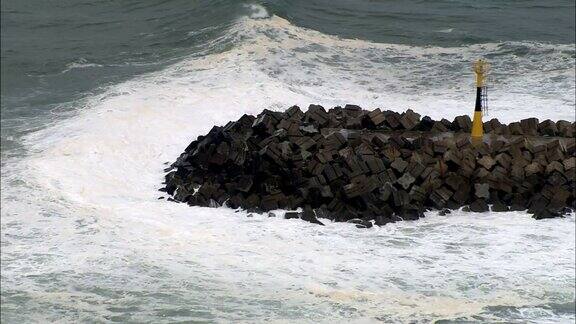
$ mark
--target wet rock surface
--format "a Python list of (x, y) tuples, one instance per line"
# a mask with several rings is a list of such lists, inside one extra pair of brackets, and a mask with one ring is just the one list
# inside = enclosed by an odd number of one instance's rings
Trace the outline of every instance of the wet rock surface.
[(436, 121), (427, 116), (423, 117), (411, 110), (401, 113), (377, 109), (368, 111), (354, 105), (326, 109), (318, 105), (311, 105), (305, 113), (296, 105), (283, 112), (265, 110), (257, 116), (246, 115), (222, 127), (216, 126), (206, 135), (197, 137), (166, 171), (164, 190), (177, 201), (199, 206), (241, 208), (253, 213), (279, 209), (294, 210), (300, 208), (302, 212), (288, 211), (283, 218), (298, 218), (323, 226), (321, 219), (353, 223), (360, 228), (370, 228), (372, 224), (381, 225), (402, 220), (413, 220), (423, 217), (424, 210), (437, 209), (447, 214), (447, 210), (461, 208), (474, 212), (494, 211), (527, 210), (538, 219), (563, 216), (575, 207), (576, 151), (574, 136), (575, 123), (531, 118), (507, 125), (493, 119), (483, 124), (486, 134), (483, 144), (471, 145), (469, 134), (471, 123), (469, 116), (458, 116), (451, 122), (445, 119)]

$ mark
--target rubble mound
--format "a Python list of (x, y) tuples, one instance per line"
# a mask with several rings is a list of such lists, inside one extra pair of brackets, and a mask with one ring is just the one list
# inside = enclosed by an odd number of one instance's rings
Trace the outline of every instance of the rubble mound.
[(411, 110), (401, 113), (377, 110), (367, 111), (355, 105), (333, 108), (327, 111), (320, 105), (310, 105), (305, 113), (296, 105), (283, 112), (265, 110), (257, 116), (246, 115), (222, 127), (215, 126), (206, 136), (199, 136), (166, 171), (164, 191), (173, 196), (173, 200), (198, 206), (242, 208), (252, 212), (263, 212), (277, 209), (294, 210), (302, 207), (303, 212), (287, 212), (285, 218), (299, 218), (322, 225), (318, 218), (355, 223), (359, 227), (371, 227), (373, 223), (380, 225), (401, 220), (414, 220), (420, 218), (425, 210), (438, 209), (443, 214), (462, 207), (472, 212), (526, 210), (538, 219), (562, 216), (575, 206), (576, 143), (574, 139), (575, 123), (530, 118), (507, 125), (493, 119), (484, 123), (485, 137), (483, 143), (472, 145), (469, 134), (472, 123), (468, 116), (458, 116), (451, 122), (445, 119), (436, 121), (427, 116), (423, 117)]

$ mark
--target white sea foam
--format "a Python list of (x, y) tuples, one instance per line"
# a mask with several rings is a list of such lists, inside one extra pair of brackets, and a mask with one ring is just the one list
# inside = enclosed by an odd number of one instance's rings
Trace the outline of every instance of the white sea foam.
[(492, 115), (506, 121), (528, 117), (573, 119), (573, 62), (561, 53), (563, 46), (525, 44), (532, 51), (542, 51), (548, 66), (505, 52), (504, 47), (518, 44), (490, 44), (459, 48), (423, 48), (345, 40), (293, 26), (279, 17), (262, 20), (242, 20), (230, 31), (244, 40), (229, 52), (187, 59), (162, 71), (117, 84), (103, 94), (83, 100), (78, 115), (26, 138), (32, 155), (3, 169), (2, 224), (2, 289), (28, 299), (25, 309), (18, 310), (7, 298), (6, 308), (30, 320), (88, 321), (110, 319), (159, 322), (182, 319), (289, 322), (293, 321), (326, 322), (348, 319), (390, 322), (478, 316), (489, 320), (507, 318), (486, 307), (513, 307), (536, 319), (572, 320), (575, 314), (557, 314), (546, 305), (574, 301), (574, 217), (535, 221), (524, 213), (454, 213), (446, 218), (430, 212), (424, 220), (399, 223), (361, 231), (348, 224), (329, 223), (323, 228), (303, 222), (258, 216), (251, 218), (228, 209), (198, 208), (157, 200), (165, 161), (173, 161), (188, 143), (214, 126), (263, 109), (284, 109), (293, 104), (319, 103), (328, 106), (349, 103), (398, 110), (410, 108), (438, 119), (470, 113), (474, 94), (470, 61), (484, 54), (497, 53), (491, 61), (500, 83), (493, 92)]
[(261, 5), (257, 4), (249, 4), (245, 6), (250, 10), (250, 14), (249, 17), (253, 19), (261, 19), (270, 18), (270, 14), (268, 12), (266, 8)]
[(79, 59), (66, 65), (66, 69), (65, 69), (60, 73), (65, 73), (70, 71), (74, 69), (79, 69), (95, 67), (101, 67), (102, 65), (94, 63), (90, 63), (89, 61), (84, 58), (79, 58)]

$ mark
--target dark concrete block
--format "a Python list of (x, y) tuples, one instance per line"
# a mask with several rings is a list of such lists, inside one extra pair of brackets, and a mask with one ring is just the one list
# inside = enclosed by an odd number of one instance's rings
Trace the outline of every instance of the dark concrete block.
[(420, 115), (416, 113), (413, 110), (409, 109), (407, 111), (402, 114), (400, 119), (399, 120), (399, 121), (403, 128), (407, 130), (411, 130), (413, 129), (419, 124), (420, 120)]
[(396, 158), (390, 165), (392, 168), (400, 173), (402, 173), (408, 165), (408, 163), (401, 158)]
[(432, 118), (428, 116), (424, 116), (420, 121), (419, 125), (416, 128), (417, 130), (426, 132), (431, 131), (434, 126), (435, 122)]
[(536, 118), (528, 118), (520, 121), (520, 125), (524, 134), (524, 135), (528, 135), (533, 136), (537, 135), (539, 120)]
[(483, 126), (484, 126), (484, 132), (486, 133), (501, 134), (502, 132), (501, 128), (502, 128), (503, 125), (500, 123), (498, 119), (494, 118), (489, 121), (485, 122)]
[(442, 187), (432, 192), (430, 198), (434, 203), (437, 207), (442, 208), (446, 203), (452, 196), (454, 192), (445, 187)]
[(407, 172), (403, 174), (397, 181), (404, 189), (408, 190), (413, 183), (414, 183), (415, 179), (410, 173)]
[(253, 131), (258, 134), (266, 134), (270, 135), (274, 132), (275, 128), (274, 126), (275, 126), (274, 120), (269, 114), (263, 113), (262, 112), (254, 121), (252, 127)]
[(496, 162), (493, 158), (488, 155), (486, 155), (482, 157), (482, 158), (478, 160), (478, 164), (479, 164), (488, 170), (491, 170), (492, 168), (496, 163)]
[(366, 115), (371, 123), (371, 125), (378, 126), (382, 125), (386, 121), (386, 117), (385, 116), (380, 109), (376, 109), (370, 112)]
[(441, 133), (448, 132), (449, 130), (443, 123), (439, 121), (435, 121), (431, 129), (431, 132), (436, 133)]
[(378, 174), (384, 171), (385, 169), (385, 165), (382, 159), (381, 158), (373, 157), (367, 157), (363, 159), (372, 174)]
[(387, 111), (385, 112), (386, 120), (386, 125), (391, 129), (396, 130), (401, 128), (400, 119), (401, 118), (399, 114), (395, 112), (391, 111)]
[(414, 177), (416, 178), (420, 176), (424, 171), (426, 168), (427, 167), (423, 164), (419, 162), (410, 162), (406, 169), (407, 173), (408, 172)]
[(410, 198), (408, 194), (405, 190), (400, 189), (400, 190), (395, 191), (391, 194), (393, 194), (393, 202), (396, 207), (407, 206), (410, 202)]
[(472, 121), (468, 115), (460, 115), (462, 116), (457, 116), (452, 124), (453, 129), (459, 131), (466, 132), (470, 132), (472, 128)]
[(291, 107), (285, 111), (285, 115), (290, 119), (294, 120), (299, 121), (304, 117), (304, 114), (298, 106), (293, 106)]
[(550, 136), (556, 136), (558, 133), (558, 129), (555, 123), (549, 119), (542, 121), (538, 126), (538, 131), (541, 135)]
[(308, 205), (306, 206), (305, 207), (303, 213), (302, 213), (300, 218), (311, 223), (320, 225), (324, 226), (324, 224), (316, 218), (316, 216), (312, 208)]
[(351, 104), (346, 104), (344, 108), (345, 111), (347, 115), (355, 117), (358, 117), (362, 112), (362, 108), (359, 106)]
[(252, 187), (253, 183), (253, 179), (252, 177), (247, 175), (244, 175), (240, 177), (238, 181), (238, 185), (235, 187), (239, 190), (243, 192), (249, 192)]
[(475, 212), (485, 212), (489, 211), (489, 207), (485, 201), (486, 200), (478, 199), (469, 205), (470, 211)]
[(504, 212), (509, 211), (509, 210), (508, 206), (499, 201), (497, 201), (492, 204), (491, 209), (492, 212)]
[(470, 197), (470, 193), (471, 189), (469, 184), (465, 181), (454, 193), (452, 197), (452, 199), (462, 205), (469, 201)]
[(576, 157), (571, 157), (569, 158), (564, 160), (563, 163), (564, 169), (567, 171), (573, 170), (576, 166)]
[(528, 176), (541, 173), (543, 172), (543, 169), (541, 165), (535, 162), (533, 162), (525, 167), (524, 169), (526, 176)]
[(440, 210), (439, 213), (440, 216), (445, 216), (451, 213), (451, 210), (449, 209), (445, 209), (447, 208)]
[(287, 219), (293, 219), (300, 218), (301, 213), (297, 212), (295, 212), (289, 211), (285, 213), (284, 218)]
[(508, 129), (511, 135), (524, 135), (523, 130), (519, 122), (513, 122), (508, 125)]
[(501, 166), (506, 169), (510, 169), (509, 168), (511, 164), (511, 157), (506, 153), (500, 153), (495, 157), (495, 161)]
[(479, 198), (488, 199), (490, 196), (489, 190), (490, 188), (488, 184), (486, 183), (476, 183), (475, 185), (474, 183), (475, 192), (475, 196)]
[(561, 120), (555, 123), (558, 130), (558, 135), (563, 136), (561, 137), (573, 138), (575, 134), (574, 133), (574, 125), (567, 121)]

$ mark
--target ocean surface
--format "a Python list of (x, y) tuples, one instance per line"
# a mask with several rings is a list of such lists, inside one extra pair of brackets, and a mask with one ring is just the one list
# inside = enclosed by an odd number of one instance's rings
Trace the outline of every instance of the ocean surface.
[(491, 63), (489, 117), (509, 122), (528, 117), (575, 121), (575, 4), (573, 0), (485, 0), (295, 0), (245, 1), (225, 0), (71, 1), (1, 1), (1, 323), (172, 323), (176, 322), (269, 323), (575, 323), (575, 217), (535, 221), (526, 212), (427, 214), (424, 219), (365, 230), (337, 222), (320, 227), (296, 220), (247, 215), (230, 209), (190, 207), (158, 199), (165, 162), (173, 161), (194, 138), (243, 114), (315, 103), (329, 107), (351, 103), (400, 111), (410, 108), (434, 119), (472, 113), (475, 93), (472, 61), (484, 57)]

